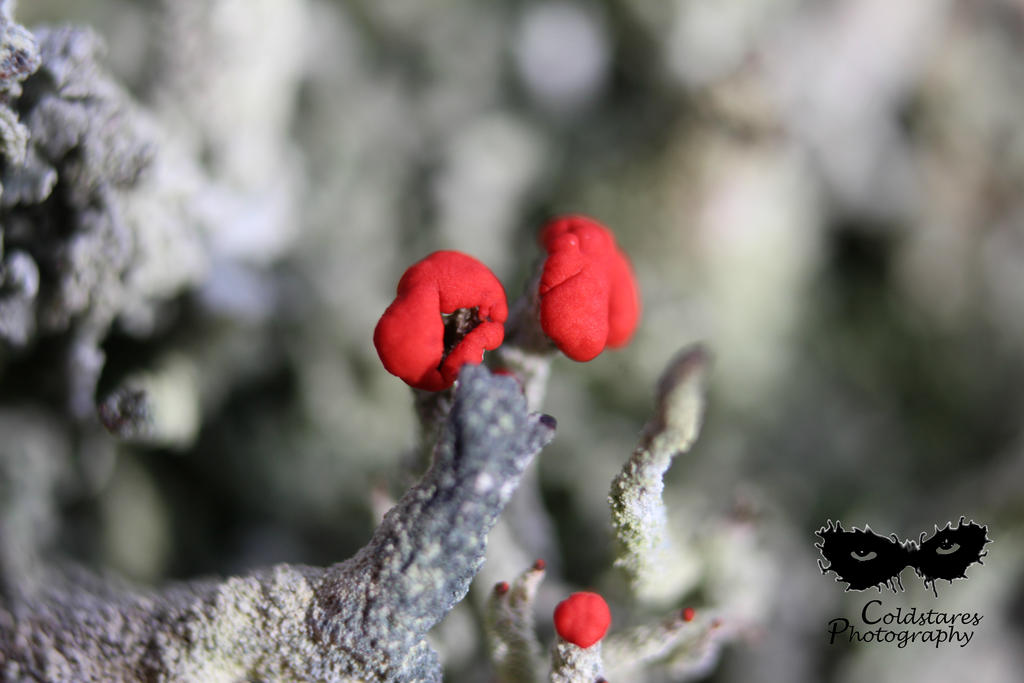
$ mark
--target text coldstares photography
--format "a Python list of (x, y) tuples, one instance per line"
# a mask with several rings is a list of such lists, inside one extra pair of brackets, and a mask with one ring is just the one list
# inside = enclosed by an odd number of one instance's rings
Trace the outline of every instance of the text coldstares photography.
[(930, 644), (937, 648), (944, 645), (957, 645), (965, 648), (971, 641), (983, 618), (978, 612), (949, 612), (932, 609), (926, 611), (911, 607), (907, 609), (898, 607), (887, 611), (882, 600), (874, 599), (866, 602), (860, 612), (860, 623), (852, 623), (848, 618), (838, 617), (828, 621), (829, 644), (848, 642), (891, 644), (901, 649), (912, 643)]

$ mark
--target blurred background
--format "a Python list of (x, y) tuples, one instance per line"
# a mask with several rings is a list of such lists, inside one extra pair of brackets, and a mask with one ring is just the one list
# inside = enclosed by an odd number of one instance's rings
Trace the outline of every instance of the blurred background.
[[(401, 492), (416, 431), (409, 388), (382, 369), (370, 339), (405, 267), (435, 249), (460, 249), (488, 264), (515, 300), (540, 255), (535, 234), (547, 217), (566, 212), (591, 214), (612, 228), (635, 265), (643, 293), (644, 315), (633, 344), (584, 365), (557, 358), (544, 410), (559, 419), (559, 437), (538, 459), (542, 492), (560, 557), (549, 558), (569, 586), (601, 585), (614, 561), (605, 496), (653, 406), (653, 386), (678, 348), (700, 340), (715, 354), (705, 429), (694, 451), (674, 462), (665, 496), (680, 533), (716, 532), (711, 520), (743, 510), (757, 537), (731, 560), (736, 571), (694, 599), (749, 602), (752, 626), (706, 677), (713, 681), (1017, 680), (1024, 659), (1024, 273), (1024, 5), (1018, 0), (653, 0), (446, 2), (290, 0), (22, 0), (14, 17), (31, 30), (47, 22), (90, 26), (106, 46), (100, 62), (123, 91), (114, 95), (151, 138), (161, 186), (184, 207), (173, 221), (138, 210), (127, 273), (145, 261), (142, 306), (118, 306), (91, 332), (103, 370), (75, 396), (74, 364), (54, 364), (80, 335), (80, 313), (0, 346), (0, 433), (7, 449), (39, 454), (37, 542), (53, 552), (148, 583), (244, 570), (280, 561), (325, 564), (348, 557), (368, 539), (376, 519), (370, 490)], [(817, 569), (814, 532), (831, 519), (908, 539), (963, 516), (989, 526), (989, 557), (935, 597), (906, 569), (907, 593), (848, 593)], [(829, 644), (825, 624), (835, 616), (856, 620), (865, 601), (875, 596), (887, 607), (979, 612), (985, 616), (968, 648)], [(169, 378), (179, 426), (157, 442), (118, 441), (100, 426), (95, 407), (119, 382), (142, 371)], [(444, 652), (448, 681), (489, 679), (475, 616), (453, 616), (467, 635)], [(511, 577), (525, 566), (489, 568)]]

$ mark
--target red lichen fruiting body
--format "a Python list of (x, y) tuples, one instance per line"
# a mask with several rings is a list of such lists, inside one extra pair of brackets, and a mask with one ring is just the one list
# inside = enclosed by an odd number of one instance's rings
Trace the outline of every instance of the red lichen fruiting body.
[(606, 346), (621, 347), (628, 343), (637, 326), (641, 308), (639, 292), (634, 272), (627, 256), (618, 246), (611, 231), (596, 220), (581, 215), (571, 215), (554, 219), (543, 228), (539, 239), (549, 255), (544, 264), (539, 287), (541, 325), (545, 333), (567, 357), (580, 361), (587, 361), (597, 356)]
[(691, 622), (696, 616), (696, 611), (691, 607), (687, 607), (683, 609), (681, 614), (683, 621), (687, 622)]
[(589, 648), (603, 638), (611, 625), (611, 615), (608, 605), (599, 594), (585, 591), (574, 593), (557, 605), (554, 611), (554, 622), (556, 631), (561, 638), (582, 648)]
[[(374, 331), (374, 344), (385, 368), (411, 386), (430, 391), (440, 391), (452, 385), (462, 365), (481, 363), (484, 351), (497, 348), (504, 339), (504, 324), (508, 313), (506, 297), (502, 285), (490, 270), (476, 259), (457, 251), (438, 251), (426, 257), (406, 270), (398, 284), (396, 298), (383, 314)], [(460, 309), (473, 309), (480, 322), (468, 332), (445, 354), (445, 326), (442, 314), (452, 314)]]

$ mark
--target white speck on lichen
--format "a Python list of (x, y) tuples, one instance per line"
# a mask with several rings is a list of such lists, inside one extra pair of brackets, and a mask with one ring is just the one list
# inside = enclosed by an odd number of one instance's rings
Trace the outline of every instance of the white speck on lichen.
[(482, 472), (477, 477), (474, 483), (474, 490), (478, 493), (484, 493), (490, 491), (494, 486), (494, 479), (487, 472)]

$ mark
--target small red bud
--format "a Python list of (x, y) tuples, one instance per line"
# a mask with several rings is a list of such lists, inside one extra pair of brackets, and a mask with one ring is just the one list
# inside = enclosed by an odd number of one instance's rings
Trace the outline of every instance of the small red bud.
[(611, 623), (611, 615), (608, 605), (599, 594), (591, 592), (576, 592), (556, 606), (554, 613), (554, 622), (557, 633), (561, 638), (582, 648), (588, 648), (602, 639), (608, 630)]
[(690, 622), (694, 619), (696, 615), (696, 611), (691, 607), (687, 607), (682, 610), (682, 619), (686, 622)]
[[(373, 341), (385, 369), (413, 387), (429, 391), (440, 391), (453, 385), (462, 364), (480, 364), (485, 350), (496, 349), (503, 340), (507, 306), (504, 289), (494, 274), (476, 259), (457, 251), (439, 251), (429, 255), (406, 270), (398, 284), (394, 301), (387, 308), (375, 328)], [(461, 312), (466, 316), (462, 321), (465, 328), (446, 329), (446, 317)]]
[(554, 219), (542, 229), (540, 240), (548, 255), (543, 267), (538, 293), (540, 301), (540, 322), (545, 333), (566, 356), (577, 361), (587, 361), (597, 356), (606, 346), (621, 347), (627, 344), (636, 328), (641, 307), (638, 285), (628, 258), (617, 244), (611, 231), (599, 222), (584, 216), (570, 215)]

